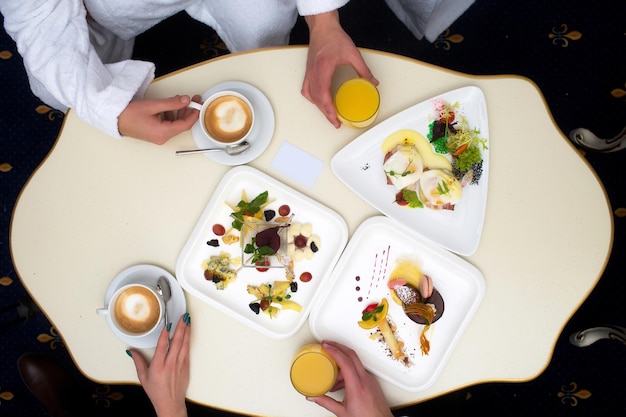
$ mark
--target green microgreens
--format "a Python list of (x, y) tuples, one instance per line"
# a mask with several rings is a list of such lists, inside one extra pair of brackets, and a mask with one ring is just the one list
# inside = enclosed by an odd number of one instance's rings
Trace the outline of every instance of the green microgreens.
[(240, 231), (244, 221), (242, 216), (246, 215), (253, 216), (260, 211), (263, 205), (267, 202), (268, 196), (268, 191), (264, 191), (249, 202), (242, 200), (237, 204), (238, 211), (231, 213), (231, 216), (235, 218), (235, 219), (232, 223), (233, 228)]
[(443, 180), (437, 184), (437, 188), (439, 196), (440, 195), (444, 195), (449, 193), (450, 191), (450, 190), (446, 182), (446, 181)]
[[(451, 154), (452, 164), (456, 172), (455, 176), (460, 179), (469, 172), (474, 170), (476, 164), (480, 164), (483, 159), (481, 150), (488, 150), (487, 139), (481, 137), (481, 133), (480, 129), (471, 127), (465, 115), (460, 114), (458, 110), (460, 106), (458, 101), (451, 105), (442, 101), (442, 109), (438, 111), (436, 116), (429, 116), (429, 130), (427, 136), (436, 153), (443, 154)], [(450, 117), (451, 113), (455, 113), (455, 120), (451, 122)]]
[(416, 191), (412, 190), (404, 189), (402, 191), (403, 198), (408, 202), (409, 207), (414, 208), (422, 208), (424, 207), (422, 202), (419, 198)]
[(393, 177), (404, 177), (413, 173), (412, 171), (408, 169), (408, 165), (409, 166), (412, 164), (413, 160), (411, 159), (409, 159), (407, 169), (401, 173), (397, 172), (393, 171), (395, 170), (386, 171), (386, 174)]
[(378, 319), (377, 314), (382, 312), (384, 308), (384, 306), (379, 304), (376, 308), (370, 311), (365, 311), (362, 316), (362, 321), (374, 320), (375, 322)]
[(256, 238), (253, 237), (250, 243), (247, 243), (244, 249), (244, 253), (253, 254), (253, 256), (250, 262), (255, 263), (263, 260), (267, 256), (273, 256), (276, 252), (272, 248), (268, 246), (256, 247)]

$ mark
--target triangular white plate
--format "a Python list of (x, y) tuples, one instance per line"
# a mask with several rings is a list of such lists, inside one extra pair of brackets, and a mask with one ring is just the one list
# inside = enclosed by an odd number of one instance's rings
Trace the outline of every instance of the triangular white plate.
[(433, 242), (460, 255), (472, 255), (478, 247), (483, 227), (487, 198), (489, 167), (489, 149), (483, 150), (483, 172), (478, 184), (470, 184), (463, 188), (463, 197), (453, 210), (436, 210), (404, 207), (394, 203), (397, 190), (393, 186), (387, 185), (383, 165), (382, 143), (391, 134), (402, 129), (412, 129), (427, 137), (434, 114), (433, 100), (440, 98), (450, 104), (459, 103), (457, 113), (467, 119), (469, 126), (480, 130), (480, 137), (486, 140), (489, 148), (489, 135), (486, 102), (483, 92), (477, 87), (469, 86), (441, 94), (404, 110), (373, 127), (358, 137), (338, 152), (331, 161), (331, 167), (336, 176), (358, 195), (382, 213), (409, 229), (413, 230)]

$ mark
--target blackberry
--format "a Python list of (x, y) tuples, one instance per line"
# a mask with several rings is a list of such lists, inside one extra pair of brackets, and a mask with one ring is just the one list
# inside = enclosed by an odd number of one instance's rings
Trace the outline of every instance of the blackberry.
[(268, 209), (263, 212), (265, 220), (269, 222), (270, 221), (275, 217), (276, 213), (274, 210)]
[(254, 302), (249, 304), (250, 309), (256, 314), (258, 315), (260, 311), (260, 303), (256, 302)]

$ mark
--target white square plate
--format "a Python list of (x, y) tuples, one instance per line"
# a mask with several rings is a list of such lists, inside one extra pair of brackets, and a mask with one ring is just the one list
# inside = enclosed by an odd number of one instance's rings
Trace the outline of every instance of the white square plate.
[[(247, 166), (240, 166), (231, 169), (224, 177), (216, 189), (177, 260), (176, 271), (178, 281), (186, 291), (266, 335), (275, 338), (286, 338), (294, 334), (304, 323), (318, 294), (318, 289), (323, 287), (347, 242), (348, 230), (344, 219), (335, 212), (262, 172)], [(277, 211), (280, 205), (286, 204), (290, 207), (294, 222), (311, 223), (313, 227), (312, 232), (320, 237), (320, 248), (311, 260), (303, 260), (294, 264), (295, 279), (298, 283), (298, 291), (292, 294), (291, 300), (302, 306), (302, 311), (282, 310), (278, 316), (273, 318), (262, 312), (256, 315), (248, 305), (256, 299), (247, 292), (247, 284), (256, 285), (285, 280), (285, 268), (271, 268), (264, 273), (250, 267), (240, 269), (235, 280), (223, 290), (217, 290), (214, 283), (205, 279), (202, 264), (204, 260), (223, 251), (229, 253), (232, 258), (241, 257), (241, 250), (239, 242), (227, 246), (212, 230), (214, 224), (221, 224), (228, 230), (233, 220), (230, 216), (232, 210), (227, 203), (235, 207), (241, 199), (244, 190), (249, 201), (264, 191), (268, 191), (268, 201), (273, 201), (264, 208)], [(311, 272), (312, 280), (308, 282), (300, 282), (299, 277), (302, 272)], [(207, 241), (215, 239), (219, 240), (219, 247), (208, 246)]]
[(426, 138), (434, 115), (433, 100), (440, 98), (450, 104), (459, 103), (457, 114), (465, 116), (471, 128), (479, 129), (481, 138), (488, 140), (489, 136), (486, 104), (484, 94), (478, 87), (469, 86), (445, 93), (415, 105), (378, 124), (355, 139), (336, 154), (331, 161), (331, 167), (336, 176), (358, 195), (382, 213), (447, 249), (462, 255), (471, 255), (476, 251), (482, 233), (487, 197), (489, 166), (489, 153), (488, 149), (482, 151), (483, 163), (482, 175), (478, 183), (464, 187), (462, 198), (453, 211), (448, 210), (412, 209), (400, 206), (394, 202), (397, 190), (393, 186), (387, 185), (383, 165), (382, 143), (391, 134), (402, 129), (413, 129)]
[[(357, 229), (332, 273), (331, 278), (324, 287), (324, 293), (313, 308), (309, 320), (311, 331), (318, 340), (333, 340), (353, 348), (359, 355), (366, 369), (405, 390), (415, 392), (427, 389), (435, 381), (479, 306), (484, 296), (485, 284), (482, 274), (473, 266), (461, 258), (423, 239), (384, 216), (376, 216), (367, 220)], [(444, 301), (443, 313), (426, 333), (430, 343), (429, 355), (422, 355), (420, 348), (420, 335), (424, 326), (411, 321), (405, 314), (401, 306), (393, 302), (386, 284), (397, 260), (405, 258), (413, 259), (425, 274), (432, 278), (434, 288), (441, 294)], [(382, 343), (370, 338), (371, 330), (363, 330), (358, 324), (364, 310), (370, 303), (379, 303), (383, 297), (388, 299), (389, 305), (388, 316), (397, 327), (396, 334), (405, 344), (405, 352), (412, 364), (408, 366), (394, 359)]]

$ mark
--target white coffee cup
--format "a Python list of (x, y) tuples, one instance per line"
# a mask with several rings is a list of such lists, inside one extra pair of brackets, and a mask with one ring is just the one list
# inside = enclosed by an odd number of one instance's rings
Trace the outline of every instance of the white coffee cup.
[(143, 284), (134, 283), (123, 286), (117, 289), (109, 302), (108, 306), (96, 310), (97, 314), (106, 315), (109, 325), (115, 330), (131, 338), (136, 338), (145, 336), (153, 332), (159, 325), (163, 319), (164, 305), (162, 297), (157, 293), (155, 288)]
[(224, 90), (213, 94), (205, 100), (202, 105), (192, 101), (188, 106), (200, 111), (199, 120), (200, 125), (204, 134), (217, 145), (222, 146), (228, 146), (235, 145), (244, 141), (248, 138), (255, 122), (255, 116), (253, 107), (248, 99), (243, 95), (235, 91), (228, 90)]

